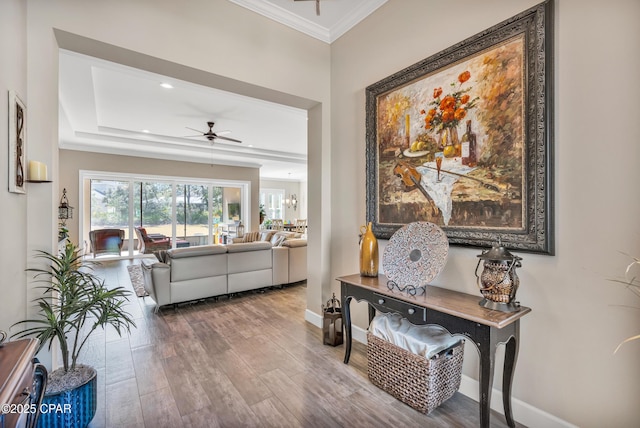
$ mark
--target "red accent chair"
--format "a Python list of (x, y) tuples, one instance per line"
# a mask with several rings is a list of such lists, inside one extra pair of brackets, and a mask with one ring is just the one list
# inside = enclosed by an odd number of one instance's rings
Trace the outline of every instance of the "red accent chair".
[(123, 246), (125, 231), (120, 229), (99, 229), (90, 231), (89, 234), (91, 248), (90, 248), (94, 258), (99, 254), (110, 253), (121, 255), (121, 250)]
[(162, 235), (157, 235), (149, 236), (147, 233), (145, 228), (139, 227), (135, 227), (136, 232), (138, 239), (138, 249), (140, 253), (147, 254), (153, 253), (154, 251), (167, 250), (171, 248), (171, 243), (170, 238)]

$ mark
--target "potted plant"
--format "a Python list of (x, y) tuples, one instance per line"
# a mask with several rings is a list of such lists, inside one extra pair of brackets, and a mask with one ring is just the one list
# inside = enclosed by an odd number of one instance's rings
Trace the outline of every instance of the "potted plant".
[(63, 366), (50, 373), (43, 403), (48, 406), (54, 405), (71, 411), (43, 413), (39, 419), (39, 426), (86, 427), (94, 416), (96, 409), (97, 378), (95, 369), (90, 366), (79, 364), (78, 359), (91, 334), (98, 329), (111, 324), (121, 336), (124, 330), (129, 331), (135, 324), (130, 314), (125, 310), (124, 305), (130, 292), (121, 287), (108, 288), (102, 279), (93, 274), (90, 266), (83, 261), (78, 246), (68, 241), (58, 256), (45, 251), (38, 251), (36, 257), (45, 260), (47, 264), (46, 268), (31, 268), (26, 270), (35, 273), (34, 277), (38, 283), (42, 283), (43, 296), (35, 300), (39, 309), (39, 317), (18, 322), (14, 325), (25, 325), (24, 329), (14, 334), (13, 337), (21, 338), (34, 335), (40, 342), (40, 350), (47, 342), (50, 351), (55, 340), (59, 343)]
[(263, 204), (260, 204), (259, 207), (259, 223), (262, 224), (266, 217), (266, 212)]

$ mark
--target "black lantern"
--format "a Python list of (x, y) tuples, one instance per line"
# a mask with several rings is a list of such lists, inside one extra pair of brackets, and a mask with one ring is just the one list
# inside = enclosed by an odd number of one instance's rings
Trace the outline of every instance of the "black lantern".
[(326, 306), (322, 305), (323, 313), (323, 344), (334, 346), (339, 345), (343, 343), (343, 326), (341, 309), (339, 300), (335, 298), (335, 293), (333, 293), (333, 297), (328, 301)]
[[(521, 257), (512, 254), (499, 242), (490, 249), (478, 255), (479, 259), (475, 273), (477, 280), (477, 284), (484, 298), (480, 301), (480, 305), (487, 308), (507, 312), (515, 312), (519, 310), (519, 302), (515, 301), (516, 292), (519, 285), (519, 279), (516, 273), (516, 268), (521, 266)], [(484, 268), (481, 276), (478, 276), (478, 267), (484, 259)]]
[(73, 215), (73, 207), (70, 206), (67, 197), (67, 193), (66, 188), (64, 188), (62, 197), (60, 201), (60, 204), (58, 208), (58, 218), (63, 226), (65, 225), (67, 219), (71, 219)]

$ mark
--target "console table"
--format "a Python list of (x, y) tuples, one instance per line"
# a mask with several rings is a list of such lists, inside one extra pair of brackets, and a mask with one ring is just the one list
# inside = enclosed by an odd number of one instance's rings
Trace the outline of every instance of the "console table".
[(375, 310), (399, 313), (415, 325), (438, 324), (454, 335), (462, 335), (470, 339), (479, 351), (480, 361), (479, 380), (480, 410), (480, 425), (484, 428), (488, 428), (490, 419), (490, 402), (493, 379), (496, 347), (500, 344), (506, 344), (502, 386), (504, 413), (509, 427), (515, 427), (511, 405), (511, 390), (519, 343), (519, 319), (532, 310), (521, 306), (519, 311), (509, 313), (488, 309), (478, 305), (481, 297), (433, 286), (426, 286), (426, 292), (418, 296), (413, 296), (387, 287), (387, 279), (383, 274), (376, 277), (363, 277), (357, 274), (337, 278), (341, 283), (341, 297), (343, 304), (345, 335), (345, 352), (344, 363), (348, 364), (350, 358), (352, 339), (350, 305), (351, 299), (364, 300), (369, 304), (369, 323), (374, 318)]

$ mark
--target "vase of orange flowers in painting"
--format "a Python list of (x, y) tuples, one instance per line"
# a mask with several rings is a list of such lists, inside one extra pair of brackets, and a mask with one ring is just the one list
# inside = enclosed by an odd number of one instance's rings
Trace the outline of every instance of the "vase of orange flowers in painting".
[(470, 79), (471, 75), (469, 71), (465, 71), (458, 76), (457, 82), (452, 82), (451, 85), (452, 92), (444, 95), (442, 87), (435, 88), (433, 94), (433, 99), (428, 105), (429, 109), (423, 109), (420, 114), (425, 114), (425, 129), (430, 130), (439, 135), (439, 142), (440, 148), (446, 158), (461, 157), (461, 148), (457, 129), (458, 125), (466, 116), (468, 111), (475, 107), (478, 97), (472, 99), (469, 93), (473, 87), (470, 86), (463, 89), (463, 85)]

